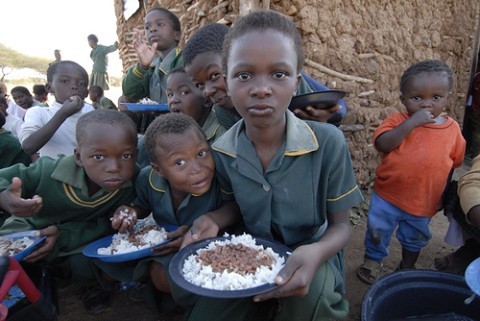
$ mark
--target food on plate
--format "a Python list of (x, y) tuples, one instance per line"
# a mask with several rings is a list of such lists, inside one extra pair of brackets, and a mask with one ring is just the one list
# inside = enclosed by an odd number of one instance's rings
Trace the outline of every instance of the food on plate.
[(159, 104), (159, 103), (155, 101), (148, 98), (144, 98), (142, 99), (137, 103), (142, 104)]
[(284, 265), (285, 259), (277, 254), (269, 247), (266, 248), (262, 245), (257, 245), (255, 239), (250, 235), (244, 234), (237, 236), (233, 235), (225, 240), (215, 240), (211, 242), (204, 248), (198, 250), (187, 258), (184, 263), (182, 270), (183, 276), (188, 282), (201, 287), (218, 290), (236, 290), (247, 289), (269, 283), (274, 283), (274, 279), (277, 274)]
[(12, 256), (24, 250), (30, 246), (34, 243), (33, 239), (28, 237), (24, 237), (16, 239), (15, 240), (2, 237), (0, 237), (0, 253), (1, 255), (5, 255)]
[(97, 254), (102, 255), (112, 255), (128, 253), (140, 250), (154, 246), (164, 242), (166, 240), (167, 232), (164, 228), (157, 225), (145, 225), (138, 228), (131, 232), (113, 234), (112, 239), (112, 243), (107, 247), (98, 248)]

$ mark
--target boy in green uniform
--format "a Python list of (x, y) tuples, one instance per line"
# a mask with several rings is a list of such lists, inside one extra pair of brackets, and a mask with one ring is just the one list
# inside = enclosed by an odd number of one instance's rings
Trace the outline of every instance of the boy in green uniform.
[(38, 263), (45, 259), (52, 268), (58, 281), (66, 285), (73, 283), (91, 285), (95, 283), (95, 278), (87, 258), (83, 256), (82, 251), (87, 244), (113, 232), (109, 218), (117, 206), (130, 203), (136, 197), (132, 182), (139, 171), (136, 165), (136, 127), (132, 120), (125, 114), (110, 110), (96, 110), (81, 117), (76, 126), (76, 135), (78, 146), (73, 155), (54, 160), (48, 157), (42, 157), (28, 167), (16, 165), (0, 170), (0, 208), (12, 214), (0, 229), (2, 235), (25, 230), (40, 230), (40, 234), (47, 236), (45, 244), (24, 259), (30, 263)]
[[(236, 209), (234, 203), (220, 204), (220, 192), (215, 177), (215, 166), (205, 134), (192, 117), (178, 113), (170, 113), (156, 118), (147, 130), (145, 137), (145, 146), (151, 160), (151, 165), (142, 169), (135, 183), (137, 197), (130, 206), (122, 206), (116, 210), (112, 223), (112, 227), (122, 232), (133, 228), (138, 217), (143, 218), (152, 213), (154, 219), (158, 225), (166, 224), (180, 226), (177, 230), (168, 234), (168, 239), (173, 240), (152, 250), (152, 256), (138, 261), (111, 264), (103, 262), (95, 262), (107, 275), (121, 281), (143, 281), (147, 278), (157, 291), (143, 296), (150, 304), (152, 308), (164, 312), (175, 307), (171, 298), (171, 291), (177, 301), (192, 300), (191, 296), (171, 284), (166, 273), (170, 261), (182, 242), (183, 236), (195, 219), (208, 212), (220, 215)], [(128, 213), (128, 217), (122, 216), (122, 212)], [(154, 297), (160, 293), (159, 299)]]
[[(122, 83), (122, 90), (124, 95), (130, 100), (134, 102), (138, 101), (144, 98), (148, 98), (159, 103), (166, 103), (167, 101), (165, 90), (166, 88), (166, 77), (169, 71), (175, 67), (182, 65), (182, 57), (180, 49), (177, 47), (181, 37), (181, 29), (179, 19), (171, 12), (164, 8), (154, 7), (148, 11), (145, 18), (144, 31), (134, 30), (133, 46), (138, 56), (139, 60), (137, 64), (127, 72)], [(149, 124), (153, 121), (154, 115), (144, 114), (143, 117), (140, 132), (144, 133)]]
[(108, 54), (117, 50), (118, 48), (118, 41), (115, 41), (115, 43), (109, 46), (98, 44), (98, 38), (95, 34), (91, 34), (87, 37), (89, 45), (92, 49), (90, 55), (93, 62), (92, 71), (90, 78), (89, 86), (100, 86), (104, 90), (109, 90), (109, 77), (107, 67), (108, 69)]
[[(275, 320), (326, 320), (348, 316), (348, 302), (343, 298), (345, 280), (343, 266), (343, 249), (351, 235), (349, 209), (363, 200), (355, 179), (347, 144), (341, 131), (331, 124), (301, 120), (287, 109), (299, 83), (303, 57), (301, 39), (293, 22), (278, 12), (259, 10), (237, 19), (225, 40), (223, 65), (228, 89), (232, 102), (242, 118), (212, 145), (217, 173), (224, 200), (236, 199), (247, 232), (253, 235), (280, 242), (293, 249), (283, 268), (275, 278), (276, 288), (252, 298), (223, 300), (200, 297), (189, 314), (189, 320), (265, 320), (272, 312)], [(213, 227), (222, 228), (230, 221), (225, 217), (209, 215), (196, 219), (191, 232), (185, 235), (184, 244), (196, 239), (215, 236), (205, 231)]]

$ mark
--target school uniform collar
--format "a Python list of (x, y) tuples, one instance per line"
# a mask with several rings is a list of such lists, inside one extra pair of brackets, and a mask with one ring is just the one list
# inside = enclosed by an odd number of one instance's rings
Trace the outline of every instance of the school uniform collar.
[[(83, 167), (77, 165), (75, 161), (75, 155), (72, 155), (59, 158), (55, 167), (51, 175), (52, 179), (62, 182), (73, 187), (82, 191), (86, 195), (88, 195), (88, 187), (86, 183), (86, 174)], [(132, 186), (132, 181), (127, 181), (129, 182), (124, 183), (121, 188), (128, 187)]]
[(216, 134), (221, 125), (218, 121), (216, 117), (215, 111), (212, 109), (204, 123), (202, 127), (202, 129), (206, 135), (207, 141), (210, 141)]
[(152, 63), (152, 65), (157, 66), (160, 71), (165, 75), (170, 71), (172, 64), (177, 57), (181, 53), (181, 49), (177, 47), (173, 49), (162, 59), (161, 55), (157, 55)]
[[(319, 143), (315, 134), (308, 124), (294, 115), (291, 111), (287, 110), (286, 113), (286, 139), (284, 153), (285, 156), (296, 156), (306, 154), (315, 151), (319, 148)], [(237, 145), (240, 134), (245, 128), (245, 124), (243, 118), (233, 126), (225, 133), (213, 143), (212, 148), (217, 151), (235, 158), (237, 157)]]
[[(156, 174), (154, 170), (150, 167), (149, 173), (148, 176), (148, 181), (151, 188), (155, 191), (161, 193), (165, 193), (169, 195), (170, 198), (170, 187), (168, 181), (164, 178)], [(187, 200), (191, 197), (199, 196), (200, 195), (188, 194), (186, 198)]]

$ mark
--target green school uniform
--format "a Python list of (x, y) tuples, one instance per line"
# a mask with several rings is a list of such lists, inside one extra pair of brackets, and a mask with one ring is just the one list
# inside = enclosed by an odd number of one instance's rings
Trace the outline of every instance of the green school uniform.
[(202, 129), (206, 136), (208, 143), (211, 144), (222, 135), (226, 132), (226, 130), (220, 123), (217, 118), (215, 114), (215, 111), (212, 109), (205, 122), (202, 127)]
[[(220, 191), (215, 178), (212, 182), (209, 192), (198, 196), (192, 195), (188, 195), (181, 203), (176, 212), (174, 211), (173, 206), (170, 187), (167, 180), (157, 175), (150, 166), (142, 169), (135, 183), (135, 188), (137, 193), (137, 197), (132, 203), (132, 205), (152, 210), (153, 217), (159, 225), (165, 224), (178, 226), (187, 225), (191, 226), (194, 220), (207, 212), (217, 209), (220, 204)], [(167, 271), (169, 264), (175, 253), (171, 253), (163, 256), (148, 257), (144, 259), (122, 263), (117, 263), (111, 264), (103, 262), (95, 262), (104, 272), (118, 280), (126, 282), (131, 281), (144, 281), (149, 274), (149, 262), (154, 261), (161, 263)], [(195, 298), (188, 293), (177, 287), (174, 283), (169, 280), (172, 291), (172, 295), (178, 303), (186, 300), (191, 304)], [(145, 297), (146, 300), (152, 302), (153, 298)], [(153, 291), (148, 295), (153, 296)], [(163, 299), (167, 297), (164, 294)], [(149, 304), (154, 308), (153, 304)]]
[[(74, 155), (54, 160), (48, 157), (42, 157), (36, 162), (27, 167), (20, 165), (16, 165), (0, 170), (0, 191), (5, 190), (10, 184), (13, 177), (19, 177), (22, 181), (22, 198), (30, 198), (38, 194), (43, 198), (43, 205), (40, 211), (31, 217), (23, 218), (13, 216), (7, 219), (0, 229), (0, 235), (27, 230), (37, 230), (52, 225), (58, 226), (59, 236), (54, 248), (48, 257), (48, 261), (56, 263), (61, 261), (62, 267), (66, 258), (76, 260), (75, 256), (83, 257), (82, 250), (89, 243), (109, 234), (113, 233), (109, 218), (118, 206), (130, 203), (136, 197), (132, 182), (127, 182), (118, 190), (110, 192), (102, 189), (92, 195), (88, 195), (88, 188), (86, 182), (86, 174), (83, 168), (78, 166), (75, 161)], [(83, 273), (78, 266), (72, 266), (73, 271), (62, 271), (70, 278), (72, 273)], [(87, 267), (89, 261), (84, 260)]]
[[(278, 241), (294, 249), (301, 245), (315, 242), (321, 239), (327, 227), (327, 213), (347, 210), (363, 200), (362, 194), (357, 186), (347, 145), (342, 132), (330, 124), (303, 121), (294, 116), (293, 112), (287, 111), (286, 138), (265, 173), (250, 139), (246, 138), (244, 120), (238, 122), (212, 145), (214, 152), (217, 173), (223, 195), (226, 200), (235, 199), (240, 207), (247, 232), (255, 236)], [(282, 310), (276, 314), (276, 320), (321, 320), (325, 318), (342, 317), (348, 315), (348, 303), (342, 298), (344, 290), (343, 252), (341, 252), (326, 262), (318, 269), (308, 294), (302, 298), (283, 298), (279, 300)], [(269, 302), (256, 304), (250, 298), (242, 300), (223, 300), (225, 304), (218, 304), (219, 300), (200, 297), (190, 314), (189, 320), (260, 320), (266, 316), (260, 312), (268, 310)], [(228, 309), (216, 308), (227, 305)]]
[(101, 190), (89, 196), (86, 182), (84, 169), (75, 163), (74, 155), (54, 160), (44, 156), (28, 167), (18, 166), (12, 166), (0, 171), (0, 191), (4, 190), (10, 185), (12, 177), (19, 177), (22, 181), (22, 197), (30, 198), (37, 194), (43, 198), (43, 205), (41, 210), (32, 217), (24, 218), (13, 217), (0, 228), (0, 233), (4, 234), (24, 230), (42, 229), (50, 225), (57, 225), (61, 231), (57, 244), (57, 256), (62, 256), (81, 252), (83, 246), (111, 232), (109, 217), (118, 206), (129, 203), (135, 196), (132, 182), (126, 183), (121, 189), (111, 192)]
[(0, 169), (19, 163), (21, 163), (28, 166), (31, 162), (31, 157), (24, 152), (18, 139), (9, 132), (2, 128), (0, 128), (0, 155), (1, 153), (0, 162)]

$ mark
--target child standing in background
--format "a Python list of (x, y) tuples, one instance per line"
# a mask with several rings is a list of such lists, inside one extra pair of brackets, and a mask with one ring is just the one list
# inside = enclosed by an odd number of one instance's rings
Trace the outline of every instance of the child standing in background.
[(98, 44), (98, 38), (95, 34), (91, 34), (87, 37), (89, 45), (92, 49), (90, 55), (93, 62), (92, 71), (90, 78), (89, 86), (93, 86), (95, 85), (100, 86), (104, 91), (109, 89), (108, 62), (108, 54), (117, 50), (118, 48), (118, 40), (113, 45), (107, 46)]
[[(251, 298), (226, 300), (199, 297), (191, 311), (187, 320), (265, 320), (272, 312), (276, 320), (323, 320), (348, 316), (348, 302), (343, 299), (345, 281), (343, 266), (343, 249), (352, 234), (349, 216), (350, 208), (363, 200), (355, 179), (347, 144), (342, 132), (332, 125), (318, 122), (302, 121), (287, 109), (300, 81), (303, 59), (302, 43), (295, 24), (286, 17), (273, 11), (260, 10), (241, 17), (236, 21), (225, 39), (223, 64), (228, 90), (232, 101), (242, 118), (212, 145), (217, 173), (224, 200), (237, 200), (246, 231), (252, 235), (283, 243), (294, 250), (275, 279), (278, 288)], [(203, 216), (194, 222), (191, 233), (185, 234), (185, 243), (214, 235), (205, 231), (213, 226), (224, 227), (226, 216), (211, 216)]]
[(101, 86), (94, 85), (89, 87), (89, 97), (92, 102), (92, 106), (96, 109), (110, 109), (117, 110), (117, 108), (113, 101), (108, 98), (104, 96), (104, 91)]
[(373, 137), (375, 149), (383, 153), (381, 162), (377, 169), (368, 216), (368, 223), (365, 239), (366, 250), (364, 263), (356, 270), (358, 278), (369, 285), (375, 282), (379, 275), (384, 257), (388, 255), (388, 247), (394, 230), (398, 227), (396, 235), (402, 246), (402, 259), (397, 269), (413, 269), (422, 248), (426, 246), (431, 236), (428, 223), (441, 207), (441, 197), (449, 179), (449, 175), (453, 169), (461, 166), (465, 151), (465, 142), (458, 123), (451, 118), (442, 114), (453, 86), (452, 72), (448, 65), (439, 60), (425, 60), (410, 66), (403, 74), (400, 81), (400, 99), (408, 112), (390, 114), (377, 129)]
[[(169, 71), (175, 67), (183, 65), (181, 51), (177, 46), (182, 36), (180, 22), (177, 16), (170, 11), (164, 8), (154, 7), (149, 10), (146, 15), (144, 25), (144, 31), (134, 30), (133, 46), (137, 54), (139, 60), (137, 64), (127, 72), (122, 83), (122, 90), (124, 95), (133, 102), (139, 101), (141, 99), (148, 98), (161, 104), (167, 102), (165, 91), (166, 87), (166, 77)], [(143, 134), (148, 126), (154, 119), (154, 115), (143, 114), (142, 116), (140, 132)]]
[(44, 107), (38, 106), (30, 108), (25, 116), (25, 121), (22, 127), (20, 136), (19, 138), (23, 148), (29, 155), (33, 155), (38, 152), (40, 156), (48, 156), (55, 159), (62, 155), (72, 155), (77, 145), (75, 132), (78, 119), (84, 114), (95, 109), (90, 105), (83, 102), (88, 94), (88, 75), (85, 69), (76, 62), (63, 60), (49, 66), (47, 73), (47, 88), (55, 97), (55, 102), (49, 107)]

